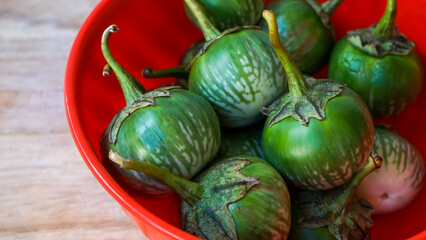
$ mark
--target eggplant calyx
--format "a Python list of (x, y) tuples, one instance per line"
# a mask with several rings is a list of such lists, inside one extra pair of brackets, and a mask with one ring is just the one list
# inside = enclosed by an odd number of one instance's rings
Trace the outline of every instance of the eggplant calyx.
[(181, 220), (182, 224), (181, 229), (197, 236), (203, 236), (204, 239), (238, 239), (235, 221), (228, 208), (229, 204), (236, 202), (243, 198), (250, 189), (259, 183), (259, 179), (246, 176), (239, 171), (251, 163), (249, 159), (242, 157), (233, 157), (212, 167), (207, 170), (208, 174), (205, 171), (194, 180), (204, 187), (204, 191), (203, 198), (192, 207), (183, 202), (181, 209)]
[(363, 199), (359, 198), (353, 198), (351, 206), (344, 209), (343, 214), (337, 216), (332, 223), (328, 226), (330, 233), (338, 239), (345, 239), (345, 240), (349, 238), (349, 234), (353, 235), (357, 239), (367, 239), (370, 234), (369, 228), (374, 224), (371, 218), (371, 215), (374, 211), (374, 207), (367, 201)]
[(396, 0), (387, 0), (387, 4), (385, 12), (379, 22), (375, 25), (369, 28), (352, 31), (348, 31), (348, 40), (351, 45), (364, 52), (373, 56), (379, 57), (383, 57), (390, 54), (397, 55), (408, 55), (416, 47), (415, 43), (409, 40), (403, 35), (397, 32), (398, 27), (394, 27), (396, 18), (397, 8)]
[(268, 107), (261, 108), (262, 113), (271, 117), (271, 121), (269, 123), (269, 127), (288, 117), (292, 117), (304, 125), (309, 125), (309, 118), (315, 118), (319, 120), (323, 120), (326, 118), (325, 109), (328, 101), (340, 94), (345, 89), (346, 85), (335, 81), (327, 80), (318, 80), (310, 77), (306, 77), (306, 80), (310, 87), (310, 90), (301, 96), (296, 97), (289, 94), (284, 95), (283, 97), (277, 100)]
[(111, 145), (116, 143), (118, 132), (125, 119), (137, 110), (148, 107), (156, 105), (155, 99), (161, 97), (172, 97), (171, 90), (176, 89), (181, 89), (181, 86), (169, 86), (165, 87), (161, 87), (148, 92), (143, 95), (138, 99), (134, 101), (130, 106), (127, 106), (118, 112), (112, 120), (104, 134), (108, 134), (108, 139)]
[(369, 28), (350, 31), (348, 33), (348, 42), (354, 47), (370, 55), (378, 57), (383, 57), (387, 55), (407, 55), (412, 52), (416, 45), (414, 42), (410, 41), (407, 37), (402, 34), (397, 32), (397, 26), (394, 30), (391, 36), (385, 40), (381, 40), (376, 37), (375, 32), (375, 26)]
[(303, 75), (280, 40), (275, 14), (272, 11), (264, 10), (263, 15), (268, 25), (270, 41), (274, 50), (281, 62), (287, 76), (289, 88), (289, 92), (267, 107), (263, 107), (260, 111), (264, 114), (270, 116), (269, 127), (290, 116), (297, 120), (304, 125), (309, 125), (309, 118), (316, 118), (322, 120), (326, 118), (325, 113), (325, 109), (328, 101), (337, 96), (344, 90), (346, 85), (332, 80), (317, 80)]
[(373, 153), (368, 159), (366, 164), (354, 176), (349, 183), (336, 188), (325, 191), (319, 191), (301, 190), (295, 193), (295, 202), (301, 211), (302, 217), (297, 221), (300, 228), (318, 228), (328, 226), (330, 233), (337, 239), (348, 239), (350, 233), (358, 239), (363, 239), (368, 235), (369, 229), (373, 223), (371, 217), (374, 207), (365, 200), (356, 198), (355, 194), (362, 180), (368, 175), (380, 167), (383, 161), (381, 157)]

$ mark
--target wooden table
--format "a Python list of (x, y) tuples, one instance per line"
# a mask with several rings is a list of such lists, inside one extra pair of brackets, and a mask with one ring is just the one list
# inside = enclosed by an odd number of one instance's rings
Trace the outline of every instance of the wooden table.
[(88, 170), (78, 152), (71, 137), (66, 120), (63, 97), (63, 82), (67, 58), (78, 29), (99, 0), (43, 0), (0, 0), (0, 165), (0, 239), (30, 239), (34, 240), (67, 239), (78, 240), (95, 239), (146, 239), (120, 207), (106, 192)]

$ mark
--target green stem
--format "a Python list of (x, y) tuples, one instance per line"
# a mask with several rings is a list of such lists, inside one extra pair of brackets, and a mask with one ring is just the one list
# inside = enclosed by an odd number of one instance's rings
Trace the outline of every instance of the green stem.
[(376, 169), (381, 167), (383, 160), (380, 156), (375, 154), (371, 154), (367, 160), (367, 163), (354, 175), (349, 184), (349, 185), (345, 186), (343, 193), (339, 195), (335, 202), (337, 204), (341, 203), (342, 208), (340, 209), (345, 209), (352, 201), (353, 197), (354, 197), (359, 186), (363, 179), (371, 173), (375, 171)]
[(134, 170), (146, 174), (155, 178), (159, 180), (173, 189), (181, 196), (183, 200), (187, 202), (188, 204), (193, 205), (199, 201), (202, 197), (204, 189), (202, 185), (182, 178), (175, 175), (155, 165), (146, 162), (123, 158), (117, 152), (113, 152), (113, 150), (110, 150), (109, 155), (110, 160), (121, 166), (121, 168)]
[(377, 39), (384, 41), (388, 39), (392, 34), (394, 30), (394, 28), (396, 16), (397, 11), (396, 0), (388, 0), (387, 3), (386, 9), (384, 14), (375, 28), (374, 33)]
[(292, 97), (297, 98), (304, 96), (310, 91), (310, 87), (300, 70), (298, 68), (288, 52), (281, 42), (279, 36), (277, 24), (275, 15), (272, 11), (264, 10), (262, 14), (266, 21), (268, 25), (270, 40), (273, 47), (283, 66), (287, 76), (289, 86), (289, 90)]
[(113, 70), (119, 81), (124, 94), (127, 106), (130, 106), (133, 102), (141, 97), (146, 91), (141, 84), (126, 71), (114, 58), (111, 53), (108, 45), (108, 41), (112, 33), (118, 31), (117, 25), (110, 25), (104, 32), (102, 36), (102, 40), (101, 44), (102, 52), (108, 64), (109, 65), (104, 67), (104, 76), (109, 74), (110, 68)]
[(189, 69), (187, 65), (181, 65), (179, 66), (173, 67), (165, 69), (158, 70), (154, 70), (150, 67), (147, 67), (142, 70), (142, 73), (145, 78), (156, 78), (169, 77), (184, 78), (188, 78), (189, 74)]
[(321, 4), (322, 9), (329, 15), (331, 15), (335, 10), (344, 0), (329, 0)]
[(190, 10), (191, 12), (195, 17), (205, 38), (206, 42), (214, 39), (220, 35), (220, 32), (214, 25), (211, 21), (206, 14), (205, 10), (203, 8), (198, 2), (197, 0), (184, 0), (184, 1)]

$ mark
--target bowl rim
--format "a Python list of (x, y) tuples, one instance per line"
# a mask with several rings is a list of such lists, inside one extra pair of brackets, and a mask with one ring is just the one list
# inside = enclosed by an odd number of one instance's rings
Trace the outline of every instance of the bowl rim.
[[(72, 81), (77, 77), (78, 60), (83, 58), (83, 53), (80, 49), (84, 48), (85, 40), (91, 29), (90, 26), (94, 25), (108, 5), (114, 0), (101, 0), (89, 15), (82, 25), (72, 45), (66, 67), (64, 82), (64, 104), (68, 125), (75, 144), (78, 148), (79, 152), (85, 163), (97, 180), (108, 193), (118, 202), (125, 212), (129, 214), (133, 221), (141, 221), (147, 225), (142, 228), (138, 226), (145, 234), (150, 235), (151, 231), (147, 231), (149, 227), (153, 228), (156, 232), (164, 234), (173, 239), (188, 239), (197, 240), (198, 238), (181, 230), (158, 217), (142, 206), (136, 201), (126, 192), (125, 192), (105, 169), (99, 160), (94, 150), (88, 140), (82, 126), (79, 112), (77, 108), (76, 87), (76, 81)], [(89, 159), (97, 159), (97, 161), (92, 161)]]

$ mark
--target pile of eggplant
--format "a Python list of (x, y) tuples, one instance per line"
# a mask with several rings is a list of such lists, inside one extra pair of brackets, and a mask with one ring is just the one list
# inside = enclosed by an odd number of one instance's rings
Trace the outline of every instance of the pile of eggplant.
[[(103, 70), (105, 76), (114, 73), (120, 83), (127, 104), (111, 121), (101, 138), (100, 145), (103, 160), (111, 163), (128, 186), (146, 195), (157, 197), (176, 191), (182, 199), (180, 214), (181, 229), (203, 239), (369, 239), (373, 213), (388, 213), (406, 206), (418, 193), (423, 183), (425, 172), (422, 156), (409, 142), (384, 126), (375, 126), (372, 120), (399, 114), (413, 102), (420, 93), (424, 78), (422, 64), (415, 50), (415, 44), (395, 29), (396, 0), (388, 0), (386, 10), (379, 22), (367, 28), (349, 31), (337, 44), (330, 16), (343, 0), (329, 0), (321, 4), (314, 0), (275, 0), (265, 6), (264, 0), (183, 0), (187, 16), (203, 33), (204, 39), (192, 44), (177, 67), (155, 70), (146, 65), (142, 71), (145, 78), (177, 77), (176, 84), (148, 91), (115, 60), (108, 46), (108, 40), (119, 28), (114, 25), (108, 27), (102, 36), (101, 47), (107, 64)], [(310, 76), (329, 63), (328, 79), (316, 79)]]

